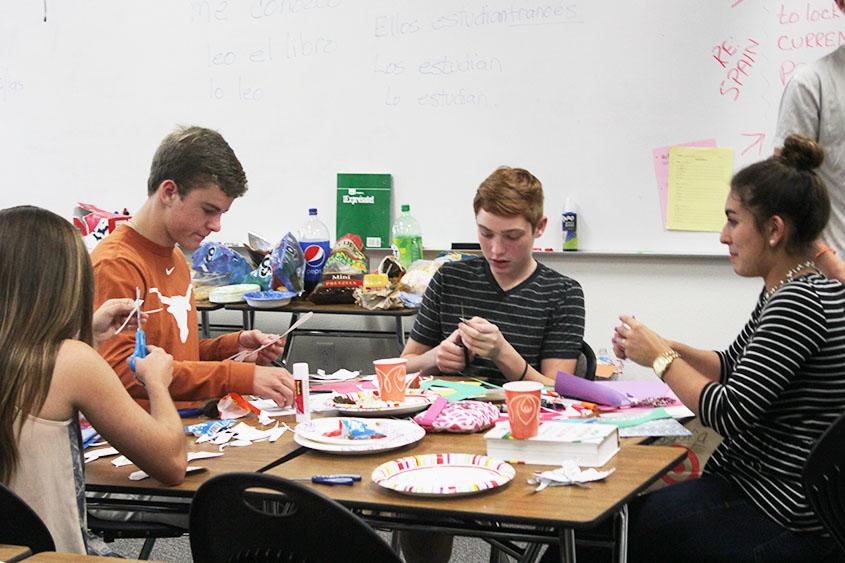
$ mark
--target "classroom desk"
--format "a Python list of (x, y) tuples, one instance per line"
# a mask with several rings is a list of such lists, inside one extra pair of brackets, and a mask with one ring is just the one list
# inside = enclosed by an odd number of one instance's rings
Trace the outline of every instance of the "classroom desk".
[(287, 305), (281, 307), (264, 309), (255, 308), (245, 303), (227, 304), (226, 310), (241, 311), (243, 318), (243, 330), (251, 330), (254, 326), (255, 312), (283, 312), (291, 314), (290, 325), (294, 324), (302, 313), (312, 312), (316, 314), (337, 315), (355, 315), (363, 317), (393, 317), (395, 330), (391, 332), (379, 331), (347, 330), (312, 329), (302, 328), (288, 334), (282, 359), (287, 360), (294, 337), (299, 334), (325, 334), (342, 337), (395, 337), (400, 351), (405, 347), (405, 335), (402, 318), (414, 316), (418, 310), (406, 308), (385, 310), (369, 310), (354, 304), (319, 305), (303, 299), (295, 299)]
[(13, 563), (17, 562), (31, 555), (31, 551), (29, 547), (23, 546), (0, 544), (0, 562)]
[[(507, 487), (474, 496), (451, 498), (429, 498), (409, 496), (383, 489), (371, 481), (370, 474), (379, 464), (404, 456), (446, 452), (485, 453), (486, 447), (482, 434), (429, 434), (418, 444), (380, 454), (355, 456), (337, 456), (310, 450), (265, 472), (282, 477), (301, 477), (315, 474), (358, 473), (364, 481), (351, 487), (339, 486), (308, 485), (358, 512), (373, 525), (397, 529), (425, 529), (506, 541), (523, 541), (535, 543), (561, 542), (561, 560), (575, 561), (574, 530), (594, 527), (611, 515), (619, 513), (617, 535), (621, 555), (625, 553), (627, 537), (627, 502), (685, 458), (685, 450), (673, 447), (632, 445), (627, 441), (606, 467), (616, 469), (608, 479), (590, 484), (589, 488), (573, 487), (550, 487), (539, 493), (526, 482), (533, 472), (553, 468), (553, 466), (515, 465), (516, 476)], [(507, 548), (507, 544), (501, 543), (496, 546)]]
[[(221, 457), (201, 459), (189, 462), (189, 465), (206, 467), (207, 471), (188, 475), (179, 486), (166, 486), (151, 477), (138, 481), (130, 481), (129, 474), (138, 470), (138, 466), (132, 465), (117, 468), (111, 462), (116, 456), (98, 459), (85, 465), (86, 491), (185, 497), (191, 497), (202, 483), (214, 476), (235, 471), (247, 471), (258, 472), (291, 454), (301, 451), (301, 447), (293, 440), (293, 431), (287, 431), (275, 443), (259, 442), (247, 447), (230, 446), (224, 449)], [(205, 451), (218, 452), (218, 446), (207, 443), (196, 444), (194, 436), (186, 434), (187, 451)], [(208, 420), (197, 418), (183, 419), (185, 425)], [(246, 422), (251, 425), (256, 425), (254, 419)], [(101, 504), (100, 499), (96, 503)]]
[[(538, 493), (526, 482), (532, 473), (553, 466), (515, 465), (516, 476), (508, 486), (490, 492), (461, 498), (426, 498), (406, 496), (382, 489), (371, 481), (370, 474), (381, 463), (409, 455), (445, 452), (484, 453), (486, 449), (483, 434), (428, 434), (418, 443), (384, 453), (368, 455), (331, 455), (299, 447), (288, 431), (274, 444), (261, 442), (245, 448), (228, 447), (223, 457), (198, 460), (190, 464), (207, 467), (208, 471), (188, 476), (182, 484), (174, 487), (165, 486), (151, 478), (131, 482), (127, 475), (138, 468), (134, 466), (115, 468), (108, 457), (86, 464), (86, 491), (190, 498), (203, 482), (215, 475), (236, 471), (255, 471), (283, 477), (308, 477), (315, 474), (358, 473), (364, 480), (352, 487), (340, 486), (308, 485), (347, 506), (375, 526), (394, 529), (433, 530), (467, 536), (483, 537), (504, 551), (519, 557), (511, 542), (518, 541), (540, 543), (560, 542), (562, 561), (575, 561), (574, 530), (594, 527), (610, 516), (618, 514), (616, 535), (621, 553), (625, 553), (627, 534), (627, 502), (685, 458), (686, 451), (680, 448), (638, 445), (639, 439), (623, 439), (621, 449), (608, 465), (616, 470), (607, 480), (590, 484), (589, 488), (553, 487)], [(145, 499), (134, 501), (95, 498), (98, 507), (131, 510), (143, 506), (164, 510), (186, 512), (187, 504)], [(188, 451), (217, 451), (217, 446), (196, 445), (192, 436), (187, 436)]]

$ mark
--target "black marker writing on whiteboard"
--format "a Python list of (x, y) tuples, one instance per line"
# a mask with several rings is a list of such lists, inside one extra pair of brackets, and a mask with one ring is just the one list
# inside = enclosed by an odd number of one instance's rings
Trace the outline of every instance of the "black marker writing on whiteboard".
[(47, 0), (43, 0), (43, 22), (46, 22), (47, 20)]

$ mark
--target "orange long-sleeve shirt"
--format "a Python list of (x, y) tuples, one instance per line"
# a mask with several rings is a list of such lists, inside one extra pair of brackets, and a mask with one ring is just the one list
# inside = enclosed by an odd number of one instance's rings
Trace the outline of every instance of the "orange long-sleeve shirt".
[[(109, 298), (135, 298), (137, 287), (144, 302), (142, 310), (162, 309), (160, 313), (151, 314), (144, 326), (147, 343), (160, 347), (173, 356), (173, 379), (169, 390), (174, 400), (190, 401), (218, 397), (228, 392), (252, 393), (255, 365), (221, 360), (238, 352), (238, 333), (199, 341), (197, 317), (189, 270), (182, 252), (177, 248), (162, 247), (147, 239), (128, 225), (123, 225), (97, 245), (92, 254), (96, 286), (95, 308)], [(146, 391), (130, 371), (127, 360), (134, 351), (135, 333), (129, 330), (101, 344), (99, 351), (118, 374), (131, 396), (136, 399), (146, 400)]]

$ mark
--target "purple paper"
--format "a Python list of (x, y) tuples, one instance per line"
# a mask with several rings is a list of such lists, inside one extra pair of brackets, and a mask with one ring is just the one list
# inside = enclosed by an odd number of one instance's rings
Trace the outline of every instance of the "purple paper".
[(615, 407), (619, 407), (627, 405), (630, 401), (626, 395), (599, 383), (582, 378), (563, 372), (559, 371), (556, 378), (555, 385), (555, 391), (560, 395), (569, 398), (575, 398), (603, 405)]

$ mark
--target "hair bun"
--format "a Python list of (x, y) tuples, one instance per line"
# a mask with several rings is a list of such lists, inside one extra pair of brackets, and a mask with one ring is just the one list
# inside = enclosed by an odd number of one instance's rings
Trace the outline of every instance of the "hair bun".
[(784, 163), (799, 170), (812, 170), (818, 167), (822, 162), (824, 158), (824, 151), (821, 146), (814, 141), (806, 137), (795, 134), (791, 134), (784, 141), (784, 145), (781, 151), (780, 157)]

